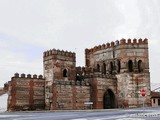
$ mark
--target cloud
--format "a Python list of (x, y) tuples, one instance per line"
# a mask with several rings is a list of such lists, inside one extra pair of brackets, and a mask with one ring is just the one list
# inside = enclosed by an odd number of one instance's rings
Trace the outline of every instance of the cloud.
[(4, 34), (0, 34), (0, 43), (1, 41), (0, 48), (1, 48), (0, 53), (1, 57), (0, 62), (0, 71), (1, 75), (0, 80), (1, 78), (0, 84), (1, 88), (5, 82), (9, 81), (14, 74), (14, 73), (19, 72), (20, 74), (23, 73), (29, 74), (29, 73), (33, 74), (37, 73), (38, 74), (42, 74), (43, 69), (42, 62), (43, 61), (42, 54), (43, 48), (39, 48), (39, 47), (35, 45), (31, 45), (26, 43), (22, 41), (15, 40), (14, 37), (11, 36), (11, 37)]
[(150, 39), (149, 44), (149, 56), (150, 70), (151, 75), (150, 79), (151, 77), (151, 82), (158, 83), (160, 83), (158, 77), (159, 71), (157, 70), (158, 68), (159, 65), (160, 67), (160, 60), (159, 62), (160, 58), (159, 54), (160, 56), (160, 51), (157, 49), (159, 49), (158, 45), (159, 47), (160, 41), (157, 39)]
[[(1, 61), (0, 67), (1, 65), (0, 69), (1, 77), (0, 86), (3, 86), (4, 83), (10, 80), (11, 80), (11, 78), (14, 74), (15, 73), (17, 72), (21, 74), (21, 73), (32, 74), (43, 74), (43, 70), (42, 61), (44, 60), (40, 59), (35, 59), (31, 61), (31, 60), (26, 59), (26, 56), (21, 54), (17, 54), (17, 53), (5, 50), (0, 52), (2, 60), (1, 58), (0, 62)], [(3, 58), (2, 56), (3, 54)]]

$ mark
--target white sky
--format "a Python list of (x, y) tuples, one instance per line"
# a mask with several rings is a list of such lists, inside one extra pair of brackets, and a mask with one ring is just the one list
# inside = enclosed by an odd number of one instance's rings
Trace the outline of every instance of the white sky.
[(137, 38), (149, 38), (150, 73), (151, 71), (151, 82), (157, 83), (159, 82), (158, 71), (160, 64), (160, 50), (157, 49), (160, 44), (159, 38), (160, 38), (159, 30), (160, 32), (160, 0), (0, 0), (0, 56), (1, 54), (0, 63), (0, 88), (6, 82), (10, 80), (14, 73), (39, 74), (43, 74), (43, 60), (42, 56), (44, 51), (54, 48), (62, 50), (66, 50), (76, 52), (77, 60), (77, 66), (84, 66), (84, 49), (93, 47), (97, 45), (113, 41), (119, 40), (122, 38), (130, 39)]

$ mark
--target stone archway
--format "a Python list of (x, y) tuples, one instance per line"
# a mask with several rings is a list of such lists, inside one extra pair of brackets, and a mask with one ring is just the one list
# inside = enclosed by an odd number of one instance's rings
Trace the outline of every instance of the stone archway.
[(103, 102), (103, 107), (104, 109), (108, 109), (115, 108), (115, 96), (113, 92), (111, 92), (113, 91), (109, 89), (104, 93)]

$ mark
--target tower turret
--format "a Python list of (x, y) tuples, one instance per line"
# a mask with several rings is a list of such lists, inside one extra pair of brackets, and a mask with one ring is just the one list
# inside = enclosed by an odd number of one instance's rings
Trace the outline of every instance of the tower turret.
[(126, 107), (134, 106), (138, 107), (142, 105), (142, 97), (139, 91), (143, 89), (145, 90), (147, 94), (145, 98), (145, 102), (146, 106), (150, 106), (151, 105), (150, 96), (150, 80), (149, 65), (148, 44), (148, 40), (145, 38), (143, 41), (140, 37), (140, 39), (132, 39), (134, 40), (129, 39), (127, 40), (123, 38), (119, 41), (104, 44), (102, 46), (100, 45), (90, 49), (86, 49), (85, 53), (86, 57), (86, 66), (89, 68), (94, 69), (94, 75), (104, 75), (108, 78), (112, 79), (111, 76), (115, 76), (117, 79), (117, 89), (116, 93), (118, 94), (117, 99), (117, 105), (120, 106), (125, 104)]
[(45, 95), (46, 109), (49, 109), (50, 100), (52, 100), (53, 96), (53, 90), (52, 85), (55, 80), (75, 80), (76, 78), (76, 53), (60, 50), (53, 49), (45, 52), (44, 51), (43, 58), (44, 71), (45, 83)]

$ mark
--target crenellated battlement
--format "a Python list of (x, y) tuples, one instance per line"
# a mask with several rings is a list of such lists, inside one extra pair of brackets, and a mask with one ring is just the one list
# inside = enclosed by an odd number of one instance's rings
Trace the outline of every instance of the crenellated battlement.
[(86, 68), (87, 67), (82, 66), (84, 67), (79, 66), (77, 68), (76, 66), (76, 71), (80, 71), (84, 72)]
[(75, 57), (76, 56), (75, 52), (71, 52), (70, 50), (70, 52), (62, 50), (57, 49), (59, 50), (53, 49), (51, 50), (46, 51), (43, 53), (43, 57), (46, 57), (54, 55), (60, 55), (68, 57)]
[(34, 74), (35, 75), (27, 74), (27, 75), (23, 73), (20, 75), (19, 73), (15, 73), (13, 77), (11, 78), (21, 78), (34, 79), (44, 79), (42, 75), (38, 75)]
[(135, 39), (131, 40), (130, 38), (128, 39), (121, 38), (123, 39), (119, 40), (118, 40), (114, 42), (113, 41), (110, 43), (108, 43), (100, 45), (94, 47), (89, 49), (85, 49), (85, 54), (90, 53), (101, 50), (116, 46), (121, 45), (130, 45), (128, 44), (137, 45), (141, 45), (145, 44), (143, 45), (148, 44), (148, 40), (146, 37), (144, 40), (140, 38), (141, 39)]
[(120, 45), (125, 44), (148, 44), (148, 39), (146, 37), (143, 41), (141, 38), (137, 40), (137, 39), (134, 38), (132, 41), (130, 38), (127, 40), (123, 38), (123, 39), (120, 40)]

